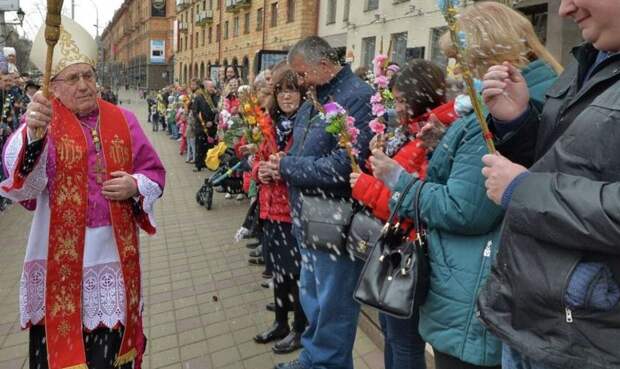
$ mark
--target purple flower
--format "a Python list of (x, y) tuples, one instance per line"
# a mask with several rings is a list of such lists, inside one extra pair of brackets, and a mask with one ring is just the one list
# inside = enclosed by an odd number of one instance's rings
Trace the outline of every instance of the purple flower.
[(342, 106), (335, 102), (331, 102), (324, 105), (325, 113), (325, 115), (330, 116), (334, 116), (340, 114), (346, 114), (346, 112), (343, 108)]

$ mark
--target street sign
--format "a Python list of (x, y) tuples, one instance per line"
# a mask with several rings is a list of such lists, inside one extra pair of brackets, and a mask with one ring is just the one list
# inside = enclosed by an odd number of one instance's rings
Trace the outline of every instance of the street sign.
[(165, 64), (165, 40), (150, 40), (151, 53), (150, 62), (153, 64)]
[(0, 0), (0, 11), (15, 11), (19, 10), (19, 0)]

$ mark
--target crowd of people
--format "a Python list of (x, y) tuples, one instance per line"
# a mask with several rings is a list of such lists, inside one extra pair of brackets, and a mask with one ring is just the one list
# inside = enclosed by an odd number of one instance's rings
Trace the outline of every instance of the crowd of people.
[[(460, 51), (448, 33), (440, 39), (441, 50), (449, 57), (464, 57), (464, 64), (452, 66), (451, 75), (431, 61), (413, 59), (402, 65), (390, 62), (388, 56), (377, 55), (373, 70), (352, 71), (323, 38), (311, 36), (292, 46), (286, 60), (259, 74), (248, 87), (233, 66), (221, 68), (217, 79), (193, 80), (188, 86), (174, 85), (148, 97), (149, 120), (153, 131), (163, 131), (179, 144), (179, 153), (198, 172), (217, 169), (227, 151), (241, 164), (235, 167), (250, 205), (248, 215), (235, 238), (258, 238), (248, 245), (252, 263), (265, 265), (263, 287), (273, 288), (273, 325), (253, 338), (259, 344), (271, 344), (276, 355), (301, 350), (297, 359), (275, 365), (275, 369), (353, 369), (353, 350), (361, 303), (371, 304), (359, 295), (371, 264), (396, 263), (393, 274), (370, 276), (380, 280), (375, 289), (398, 283), (410, 273), (419, 273), (409, 289), (378, 297), (379, 320), (385, 340), (384, 361), (386, 369), (425, 369), (425, 345), (431, 345), (436, 369), (584, 369), (620, 368), (620, 352), (616, 348), (620, 330), (620, 263), (617, 250), (620, 239), (619, 160), (617, 153), (619, 61), (620, 4), (595, 0), (561, 0), (560, 15), (577, 21), (586, 42), (573, 50), (575, 62), (564, 68), (540, 42), (531, 22), (519, 12), (498, 2), (478, 2), (461, 10), (456, 24), (467, 37), (468, 47)], [(372, 237), (351, 248), (349, 244), (358, 215), (379, 226)], [(44, 99), (29, 106), (27, 126), (33, 130), (48, 123)], [(482, 99), (491, 134), (484, 134), (471, 98)], [(463, 75), (475, 77), (476, 97), (464, 92), (458, 78)], [(123, 199), (136, 198), (147, 187), (129, 181)], [(149, 172), (156, 189), (164, 189), (159, 160)], [(396, 315), (388, 299), (403, 301), (410, 313)], [(34, 170), (27, 160), (15, 173), (17, 180)], [(85, 84), (89, 73), (81, 70), (76, 82)], [(493, 140), (499, 153), (489, 153), (487, 140)], [(415, 258), (402, 246), (419, 250)], [(116, 334), (117, 351), (125, 352)], [(367, 254), (361, 244), (372, 243)]]
[[(541, 43), (528, 19), (513, 9), (494, 2), (479, 3), (463, 10), (458, 19), (459, 28), (468, 35), (470, 47), (465, 50), (469, 66), (454, 66), (449, 79), (443, 69), (429, 61), (412, 60), (401, 66), (387, 61), (382, 70), (352, 70), (340, 64), (331, 46), (316, 36), (301, 41), (289, 51), (288, 61), (257, 77), (252, 88), (271, 118), (273, 133), (256, 146), (239, 137), (233, 142), (240, 160), (248, 161), (247, 173), (258, 192), (249, 196), (260, 220), (259, 231), (242, 228), (242, 234), (259, 233), (258, 249), (250, 254), (265, 261), (265, 286), (274, 287), (274, 302), (266, 307), (275, 312), (274, 324), (254, 338), (257, 343), (275, 342), (273, 352), (286, 353), (303, 348), (297, 360), (276, 365), (279, 369), (353, 368), (352, 352), (360, 306), (353, 297), (365, 263), (343, 249), (326, 251), (313, 243), (331, 228), (310, 228), (306, 217), (314, 203), (308, 198), (353, 199), (382, 224), (393, 214), (400, 218), (404, 227), (424, 228), (427, 234), (430, 287), (408, 320), (380, 311), (380, 322), (385, 338), (385, 368), (425, 368), (425, 344), (432, 346), (436, 368), (599, 368), (620, 366), (619, 356), (605, 340), (619, 337), (612, 318), (617, 315), (620, 296), (613, 245), (618, 235), (617, 201), (612, 200), (615, 189), (614, 162), (602, 153), (616, 119), (612, 101), (616, 79), (613, 31), (602, 26), (605, 11), (619, 13), (618, 6), (563, 0), (561, 14), (577, 19), (587, 13), (601, 34), (584, 33), (587, 43), (574, 53), (581, 66), (562, 67)], [(351, 116), (358, 133), (354, 148), (361, 172), (352, 171), (352, 162), (338, 141), (316, 118), (320, 114), (313, 98), (321, 104), (336, 102)], [(209, 127), (220, 126), (207, 136), (218, 142), (229, 117), (238, 113), (237, 82), (225, 84), (220, 94), (216, 84), (208, 80), (203, 82), (212, 98), (221, 102), (203, 116)], [(485, 155), (488, 149), (470, 100), (458, 79), (463, 67), (468, 67), (485, 102), (494, 139), (501, 155)], [(389, 90), (395, 102), (377, 115), (375, 91)], [(456, 57), (456, 49), (447, 33), (439, 42), (447, 57)], [(387, 134), (375, 134), (372, 120), (380, 114), (387, 125)], [(199, 82), (194, 82), (193, 93), (201, 89)], [(601, 126), (585, 128), (597, 120)], [(295, 313), (291, 327), (288, 312)], [(237, 75), (226, 70), (226, 78)]]

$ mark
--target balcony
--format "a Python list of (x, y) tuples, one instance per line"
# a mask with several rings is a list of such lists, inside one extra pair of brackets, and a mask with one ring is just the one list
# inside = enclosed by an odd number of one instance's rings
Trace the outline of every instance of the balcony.
[(176, 9), (177, 13), (181, 12), (186, 9), (191, 5), (191, 0), (177, 0), (176, 3)]
[(242, 9), (246, 9), (251, 7), (251, 0), (226, 0), (225, 4), (226, 6), (226, 11), (229, 12), (237, 12)]
[(211, 10), (204, 10), (199, 12), (198, 11), (196, 18), (196, 25), (205, 27), (208, 24), (212, 23), (213, 19), (213, 11)]
[(187, 33), (188, 31), (188, 24), (185, 22), (179, 22), (178, 25), (178, 29), (180, 33)]

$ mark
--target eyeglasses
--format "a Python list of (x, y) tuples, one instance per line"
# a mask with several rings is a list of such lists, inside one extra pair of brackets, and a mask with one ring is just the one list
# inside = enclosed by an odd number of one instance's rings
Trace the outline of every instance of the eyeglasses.
[(90, 70), (85, 72), (79, 73), (70, 74), (64, 78), (57, 78), (53, 79), (54, 82), (58, 82), (62, 81), (71, 86), (76, 85), (81, 79), (88, 83), (92, 82), (96, 79), (96, 75), (94, 71)]

